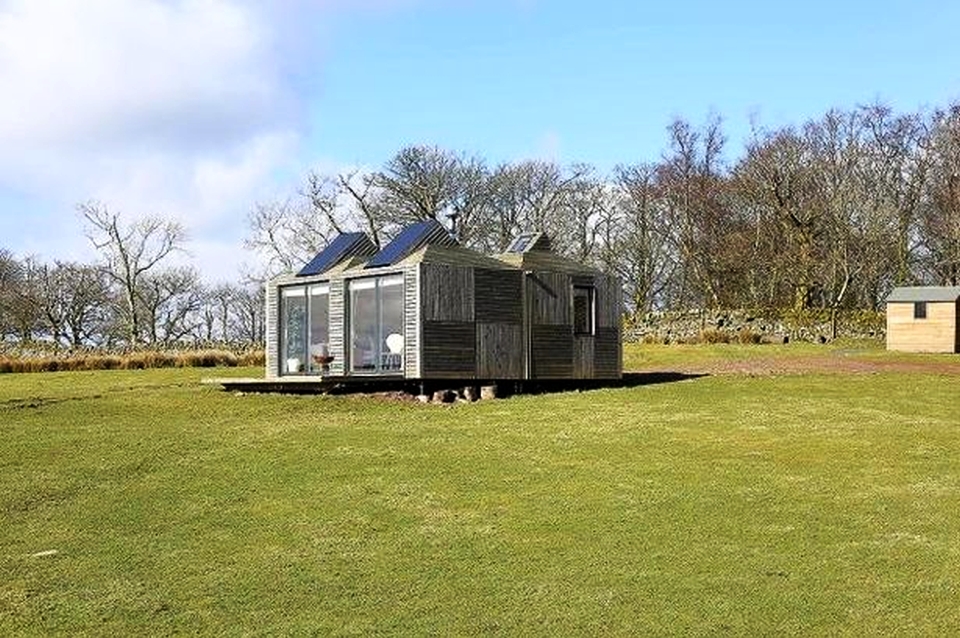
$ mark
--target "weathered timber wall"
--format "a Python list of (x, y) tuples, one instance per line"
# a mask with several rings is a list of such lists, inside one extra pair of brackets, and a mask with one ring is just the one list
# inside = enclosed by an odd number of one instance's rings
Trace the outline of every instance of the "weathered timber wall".
[(422, 357), (420, 369), (423, 378), (473, 378), (476, 373), (476, 324), (472, 322), (438, 321), (423, 321), (422, 326), (423, 345), (421, 349)]
[(622, 373), (622, 343), (620, 327), (598, 327), (594, 339), (594, 366), (593, 373), (595, 378), (620, 378)]
[(477, 340), (477, 364), (476, 377), (484, 379), (519, 379), (523, 377), (523, 350), (522, 330), (520, 324), (504, 323), (479, 323), (476, 328)]
[(265, 290), (266, 304), (265, 327), (265, 378), (278, 378), (280, 369), (279, 354), (279, 291), (277, 286), (268, 283)]
[(420, 324), (421, 320), (420, 303), (421, 296), (420, 291), (421, 271), (419, 267), (410, 267), (404, 273), (404, 346), (403, 350), (404, 364), (404, 375), (408, 378), (417, 378), (421, 376), (420, 365), (420, 343), (421, 335)]
[(348, 306), (346, 299), (347, 292), (344, 279), (339, 278), (329, 281), (329, 307), (328, 344), (330, 355), (334, 357), (330, 364), (330, 375), (344, 375), (347, 360), (347, 346), (350, 337), (346, 334), (347, 324), (345, 315)]
[(573, 377), (573, 352), (574, 348), (573, 325), (556, 325), (534, 324), (531, 329), (532, 376), (538, 379), (564, 379)]
[(420, 268), (420, 302), (423, 321), (447, 321), (470, 322), (474, 321), (474, 289), (472, 268), (468, 267), (427, 264), (422, 264)]

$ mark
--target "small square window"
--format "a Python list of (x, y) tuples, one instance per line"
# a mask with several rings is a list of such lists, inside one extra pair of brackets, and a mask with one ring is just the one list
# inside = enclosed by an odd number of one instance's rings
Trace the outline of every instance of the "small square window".
[(573, 290), (574, 312), (574, 333), (580, 335), (590, 335), (594, 334), (595, 303), (595, 289), (591, 287), (585, 287), (575, 286)]
[(914, 303), (914, 311), (913, 313), (914, 319), (927, 319), (927, 302), (923, 301), (919, 301)]

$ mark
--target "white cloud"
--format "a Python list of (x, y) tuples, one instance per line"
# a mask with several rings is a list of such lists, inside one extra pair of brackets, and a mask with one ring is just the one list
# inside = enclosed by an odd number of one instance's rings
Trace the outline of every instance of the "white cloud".
[[(225, 256), (235, 254), (239, 264), (245, 213), (255, 199), (275, 194), (278, 174), (295, 163), (304, 129), (295, 89), (285, 78), (291, 62), (285, 59), (279, 29), (289, 16), (257, 13), (256, 5), (238, 0), (0, 0), (0, 82), (5, 96), (0, 101), (0, 200), (5, 193), (31, 202), (50, 219), (32, 227), (70, 229), (79, 244), (84, 242), (72, 207), (75, 203), (95, 198), (128, 215), (158, 213), (182, 220), (193, 235), (198, 264), (204, 269), (214, 253), (220, 267)], [(17, 237), (24, 247), (36, 246), (37, 237)], [(0, 210), (0, 218), (30, 211)], [(67, 253), (76, 253), (61, 240), (54, 243)]]
[(0, 15), (0, 76), (7, 98), (0, 103), (0, 139), (7, 145), (69, 145), (79, 148), (102, 149), (133, 142), (155, 149), (209, 148), (233, 139), (251, 127), (264, 126), (280, 105), (282, 92), (271, 72), (270, 37), (249, 12), (224, 0), (184, 0), (172, 3), (155, 0), (13, 0)]

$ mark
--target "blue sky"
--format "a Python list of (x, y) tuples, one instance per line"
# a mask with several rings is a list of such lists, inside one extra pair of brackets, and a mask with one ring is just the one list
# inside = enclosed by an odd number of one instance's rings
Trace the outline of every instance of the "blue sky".
[(0, 247), (49, 259), (92, 259), (73, 206), (95, 198), (130, 217), (155, 212), (179, 219), (190, 229), (192, 258), (211, 279), (231, 279), (241, 262), (253, 259), (241, 247), (246, 215), (255, 202), (288, 196), (309, 168), (377, 167), (405, 144), (432, 144), (481, 156), (493, 163), (532, 157), (593, 164), (605, 172), (616, 164), (656, 160), (666, 145), (666, 125), (678, 115), (699, 124), (711, 110), (723, 116), (731, 158), (739, 153), (753, 117), (766, 127), (801, 123), (834, 107), (848, 108), (879, 99), (901, 110), (943, 106), (960, 98), (960, 41), (953, 32), (960, 21), (960, 4), (944, 1), (882, 2), (641, 2), (537, 0), (281, 0), (270, 4), (244, 0), (0, 0), (0, 84), (7, 95), (0, 103)]

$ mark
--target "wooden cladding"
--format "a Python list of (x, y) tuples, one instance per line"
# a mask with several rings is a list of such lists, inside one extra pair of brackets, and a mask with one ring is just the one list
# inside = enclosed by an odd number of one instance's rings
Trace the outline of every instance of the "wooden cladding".
[(340, 279), (330, 281), (329, 302), (329, 353), (334, 357), (329, 366), (331, 375), (340, 375), (344, 373), (346, 363), (345, 316), (346, 307), (345, 300), (345, 282)]
[(538, 272), (527, 277), (527, 294), (529, 299), (531, 322), (536, 325), (570, 325), (572, 321), (572, 292), (571, 277), (564, 273)]
[(484, 379), (518, 379), (523, 378), (523, 349), (522, 328), (519, 324), (499, 323), (482, 323), (477, 325), (477, 377)]
[(266, 302), (265, 329), (265, 344), (266, 378), (277, 378), (280, 372), (279, 353), (279, 288), (274, 285), (268, 285), (265, 292)]
[(435, 321), (424, 321), (422, 325), (423, 344), (421, 349), (423, 356), (421, 363), (421, 373), (424, 378), (472, 378), (476, 371), (476, 324), (469, 322)]
[(573, 374), (573, 361), (574, 341), (572, 325), (534, 325), (531, 330), (531, 349), (533, 378), (571, 378)]
[(478, 323), (489, 323), (520, 324), (522, 320), (522, 271), (478, 269), (474, 271), (475, 318)]
[(622, 350), (620, 328), (603, 327), (598, 329), (594, 339), (593, 374), (594, 378), (620, 378), (622, 369)]
[(615, 328), (620, 329), (622, 318), (622, 289), (619, 279), (615, 277), (605, 276), (597, 277), (596, 286), (597, 291), (596, 300), (596, 323), (597, 327)]
[(419, 270), (415, 267), (406, 269), (404, 277), (404, 375), (409, 378), (416, 378), (420, 376), (420, 369), (419, 326), (421, 319), (418, 294), (420, 277)]
[(919, 352), (932, 352), (955, 353), (960, 352), (960, 302), (935, 302), (927, 301), (925, 309), (925, 317), (915, 318), (916, 313), (913, 302), (888, 302), (886, 315), (887, 329), (887, 349), (892, 350)]
[(574, 378), (594, 378), (595, 348), (595, 337), (592, 335), (588, 336), (574, 336), (574, 345), (573, 372)]
[(438, 321), (469, 322), (474, 321), (474, 284), (472, 268), (466, 267), (425, 264), (421, 266), (420, 288), (422, 315), (423, 321)]

